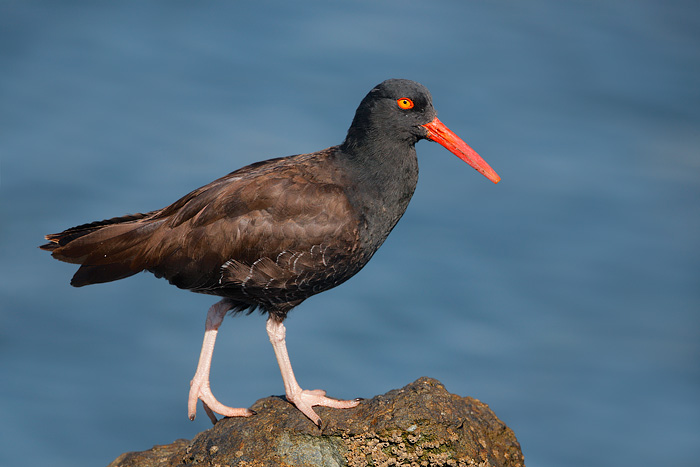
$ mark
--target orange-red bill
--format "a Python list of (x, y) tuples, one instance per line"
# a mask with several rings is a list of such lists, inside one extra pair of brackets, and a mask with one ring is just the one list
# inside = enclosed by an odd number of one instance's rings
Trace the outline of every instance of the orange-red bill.
[(434, 120), (427, 124), (423, 125), (428, 131), (428, 139), (436, 142), (440, 144), (481, 173), (494, 183), (498, 183), (501, 179), (496, 173), (475, 151), (453, 132), (448, 128), (436, 117)]

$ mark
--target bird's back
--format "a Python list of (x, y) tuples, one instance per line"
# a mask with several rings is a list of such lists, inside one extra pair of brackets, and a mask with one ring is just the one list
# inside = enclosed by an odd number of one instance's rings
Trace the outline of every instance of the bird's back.
[(314, 294), (340, 284), (359, 270), (372, 255), (362, 250), (359, 238), (359, 217), (345, 194), (346, 174), (335, 162), (337, 147), (316, 153), (269, 160), (244, 167), (190, 193), (164, 209), (86, 224), (46, 237), (51, 242), (42, 246), (60, 260), (81, 265), (70, 283), (75, 286), (113, 281), (147, 270), (181, 288), (227, 297), (239, 303), (239, 309), (288, 309)]

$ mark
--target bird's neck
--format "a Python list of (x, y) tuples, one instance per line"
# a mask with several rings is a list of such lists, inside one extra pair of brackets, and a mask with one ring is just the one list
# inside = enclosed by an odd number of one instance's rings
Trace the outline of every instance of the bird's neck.
[(356, 142), (346, 139), (345, 143), (339, 147), (340, 155), (351, 181), (348, 191), (348, 198), (361, 215), (360, 229), (363, 241), (372, 253), (380, 246), (404, 213), (416, 188), (418, 177), (418, 165), (414, 143), (392, 143)]

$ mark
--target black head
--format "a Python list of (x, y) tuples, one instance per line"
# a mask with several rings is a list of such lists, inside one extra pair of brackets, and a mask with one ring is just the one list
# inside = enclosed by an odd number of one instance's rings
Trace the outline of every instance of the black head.
[(437, 112), (433, 109), (431, 93), (424, 86), (414, 81), (402, 79), (389, 79), (379, 84), (368, 93), (359, 105), (346, 139), (345, 145), (365, 145), (363, 139), (377, 139), (388, 140), (400, 144), (415, 144), (419, 139), (427, 137), (428, 131), (422, 126), (434, 120)]
[(341, 147), (347, 153), (372, 155), (380, 152), (384, 154), (390, 152), (399, 153), (408, 149), (415, 155), (413, 147), (418, 140), (425, 139), (437, 142), (473, 167), (496, 184), (501, 178), (475, 151), (437, 119), (430, 92), (422, 85), (413, 81), (402, 79), (390, 79), (381, 83), (369, 92), (359, 105), (345, 141)]

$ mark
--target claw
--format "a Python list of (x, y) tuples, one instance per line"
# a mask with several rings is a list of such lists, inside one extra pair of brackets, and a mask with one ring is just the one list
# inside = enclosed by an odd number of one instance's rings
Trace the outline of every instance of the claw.
[(197, 375), (192, 381), (190, 393), (188, 401), (188, 413), (190, 420), (194, 420), (196, 416), (196, 405), (198, 400), (202, 401), (205, 411), (214, 425), (217, 421), (215, 412), (225, 417), (233, 417), (240, 416), (247, 417), (256, 414), (252, 410), (244, 408), (235, 408), (229, 407), (221, 403), (215, 398), (210, 389), (208, 379), (201, 382), (197, 380)]
[(213, 425), (215, 425), (218, 421), (215, 414), (214, 413), (205, 402), (202, 402), (203, 407), (206, 413)]
[(267, 321), (266, 328), (275, 353), (284, 383), (286, 396), (287, 400), (294, 404), (301, 412), (320, 428), (321, 426), (321, 419), (315, 412), (312, 407), (315, 406), (322, 406), (342, 409), (355, 407), (359, 404), (359, 400), (339, 400), (326, 397), (326, 391), (320, 389), (310, 390), (303, 390), (297, 382), (293, 372), (286, 346), (286, 329), (282, 322), (270, 315)]
[(201, 399), (205, 411), (214, 425), (217, 421), (215, 412), (225, 417), (243, 416), (247, 417), (256, 413), (246, 408), (231, 408), (220, 403), (213, 395), (210, 388), (209, 376), (213, 351), (219, 327), (225, 315), (233, 306), (228, 300), (224, 299), (212, 306), (208, 311), (205, 328), (205, 333), (197, 369), (195, 375), (190, 384), (190, 391), (188, 401), (188, 415), (190, 420), (195, 420), (197, 401)]
[(321, 406), (342, 409), (352, 408), (358, 406), (360, 401), (350, 400), (343, 400), (333, 399), (325, 396), (325, 391), (319, 390), (301, 390), (300, 392), (287, 395), (287, 399), (294, 404), (297, 408), (320, 428), (321, 426), (321, 419), (311, 407), (317, 406)]

